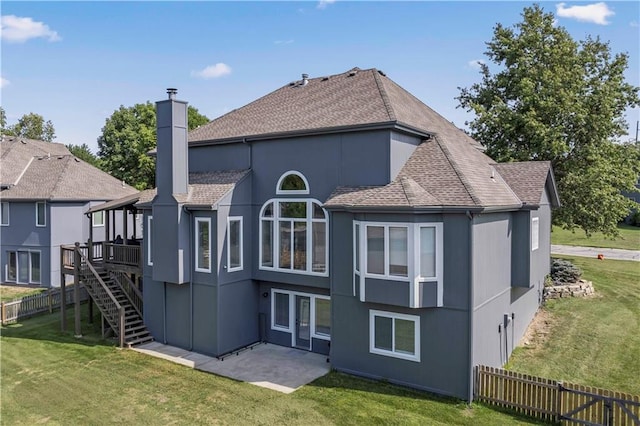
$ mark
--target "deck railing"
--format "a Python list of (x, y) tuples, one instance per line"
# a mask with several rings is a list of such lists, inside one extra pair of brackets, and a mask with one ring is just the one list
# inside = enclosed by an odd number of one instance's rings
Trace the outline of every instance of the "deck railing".
[(141, 318), (143, 315), (143, 301), (142, 294), (127, 274), (119, 271), (113, 271), (112, 276), (117, 282), (124, 291), (132, 305), (140, 316)]
[[(79, 252), (92, 263), (103, 261), (107, 265), (118, 265), (136, 268), (141, 268), (141, 246), (138, 244), (134, 245), (116, 244), (109, 242), (98, 242), (91, 244), (92, 249), (91, 254), (93, 255), (89, 258), (89, 245), (78, 245)], [(74, 259), (75, 245), (61, 245), (61, 251), (62, 267), (70, 270), (74, 268)]]

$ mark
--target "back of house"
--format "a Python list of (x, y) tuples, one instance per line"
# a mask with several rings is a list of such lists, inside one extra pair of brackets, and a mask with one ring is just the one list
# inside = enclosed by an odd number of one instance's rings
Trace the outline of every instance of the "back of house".
[(340, 74), (294, 81), (189, 133), (186, 126), (187, 105), (170, 90), (169, 99), (158, 102), (157, 190), (144, 194), (135, 206), (144, 212), (144, 315), (146, 325), (157, 341), (215, 356), (261, 341), (329, 355), (332, 368), (462, 398), (470, 397), (472, 367), (477, 364), (500, 365), (505, 362), (539, 306), (545, 274), (549, 272), (550, 210), (559, 203), (549, 162), (498, 164), (484, 154), (481, 145), (376, 69), (353, 69)]

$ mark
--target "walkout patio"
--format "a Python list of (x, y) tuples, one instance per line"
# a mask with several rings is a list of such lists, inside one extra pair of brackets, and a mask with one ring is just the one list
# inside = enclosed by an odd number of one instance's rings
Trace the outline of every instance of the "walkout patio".
[(330, 372), (330, 365), (326, 356), (302, 350), (264, 343), (259, 344), (236, 354), (227, 355), (222, 360), (156, 342), (150, 342), (131, 349), (135, 351), (164, 359), (203, 371), (223, 376), (288, 394), (322, 376)]

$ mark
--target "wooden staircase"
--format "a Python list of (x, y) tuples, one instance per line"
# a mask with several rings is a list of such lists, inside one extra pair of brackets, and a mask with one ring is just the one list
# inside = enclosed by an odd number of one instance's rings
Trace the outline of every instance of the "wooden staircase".
[(109, 325), (120, 339), (120, 345), (130, 347), (152, 341), (154, 340), (144, 323), (141, 310), (142, 304), (140, 293), (125, 275), (111, 272), (98, 265), (92, 265), (87, 261), (83, 259), (82, 266), (80, 270), (80, 282), (86, 289)]

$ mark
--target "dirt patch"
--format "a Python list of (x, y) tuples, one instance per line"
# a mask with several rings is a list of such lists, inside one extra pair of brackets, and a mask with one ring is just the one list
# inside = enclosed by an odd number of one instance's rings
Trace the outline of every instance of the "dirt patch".
[(552, 323), (553, 319), (552, 314), (543, 307), (540, 307), (527, 329), (519, 344), (521, 346), (532, 348), (540, 347), (546, 340), (552, 328)]

